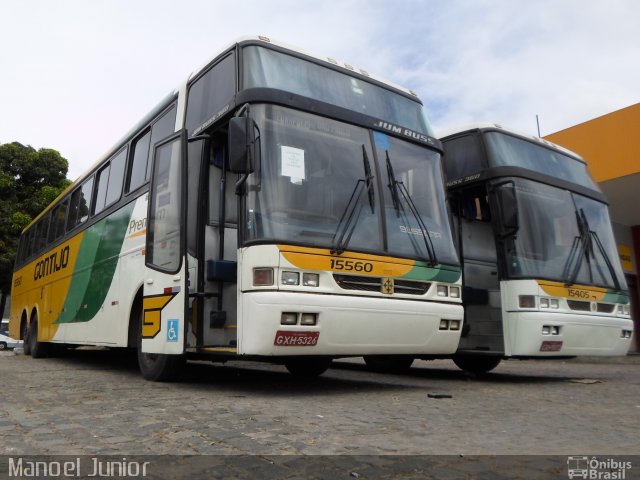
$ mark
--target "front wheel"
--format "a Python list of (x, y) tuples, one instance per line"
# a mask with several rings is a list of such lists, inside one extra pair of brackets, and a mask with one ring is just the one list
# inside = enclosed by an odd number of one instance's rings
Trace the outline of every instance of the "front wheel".
[(405, 355), (367, 355), (363, 357), (368, 368), (373, 371), (380, 373), (402, 373), (409, 370), (414, 361), (414, 357)]
[(3, 350), (5, 350), (7, 348), (7, 344), (4, 342), (0, 342), (0, 351)]
[(332, 358), (325, 358), (321, 357), (317, 358), (311, 357), (301, 357), (299, 358), (291, 359), (284, 362), (284, 364), (288, 371), (294, 376), (300, 378), (309, 378), (316, 377), (324, 373), (329, 367), (332, 361)]
[(480, 374), (486, 373), (496, 368), (501, 361), (503, 357), (478, 355), (455, 355), (453, 358), (454, 363), (461, 369), (469, 373)]
[(138, 325), (137, 356), (139, 369), (143, 377), (147, 380), (153, 381), (170, 382), (178, 379), (186, 362), (184, 355), (173, 355), (150, 353), (142, 352), (142, 335), (141, 331), (142, 325), (141, 311)]

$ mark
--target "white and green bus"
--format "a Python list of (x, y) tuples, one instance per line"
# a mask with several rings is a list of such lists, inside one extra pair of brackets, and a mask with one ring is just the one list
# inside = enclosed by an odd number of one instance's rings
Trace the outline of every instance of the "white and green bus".
[(590, 175), (584, 161), (575, 153), (539, 138), (516, 133), (494, 124), (484, 124), (453, 130), (442, 136), (448, 191), (454, 218), (453, 223), (463, 265), (465, 321), (459, 348), (453, 360), (464, 370), (484, 372), (496, 367), (502, 358), (540, 358), (625, 355), (629, 348), (633, 329), (627, 285), (614, 238), (605, 197)]
[(26, 228), (21, 237), (13, 281), (10, 333), (25, 340), (25, 352), (36, 358), (53, 352), (56, 346), (90, 345), (137, 348), (140, 370), (146, 379), (165, 380), (175, 377), (186, 359), (259, 359), (283, 363), (294, 375), (322, 374), (333, 358), (352, 356), (452, 354), (457, 348), (462, 327), (461, 271), (448, 220), (440, 148), (416, 95), (348, 64), (307, 54), (260, 37), (240, 40), (215, 57), (160, 104)]

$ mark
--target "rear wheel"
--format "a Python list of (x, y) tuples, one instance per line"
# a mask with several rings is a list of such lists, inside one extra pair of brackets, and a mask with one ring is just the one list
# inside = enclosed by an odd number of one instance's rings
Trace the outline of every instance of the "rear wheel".
[(478, 374), (486, 373), (496, 368), (501, 361), (503, 357), (476, 355), (457, 355), (453, 357), (454, 363), (461, 369), (467, 372)]
[(408, 371), (413, 363), (415, 357), (403, 355), (368, 355), (363, 357), (368, 368), (373, 371), (383, 373), (400, 373)]
[(49, 346), (46, 342), (42, 342), (38, 341), (38, 322), (37, 318), (34, 318), (31, 323), (29, 330), (28, 338), (28, 342), (30, 353), (33, 358), (42, 358), (47, 356), (49, 348)]
[(29, 328), (25, 318), (22, 322), (21, 329), (21, 335), (23, 342), (23, 351), (25, 355), (30, 355), (31, 351), (29, 343)]
[(301, 357), (298, 358), (287, 360), (284, 364), (288, 371), (294, 376), (300, 378), (309, 378), (316, 377), (323, 374), (328, 369), (331, 364), (332, 360), (331, 358)]

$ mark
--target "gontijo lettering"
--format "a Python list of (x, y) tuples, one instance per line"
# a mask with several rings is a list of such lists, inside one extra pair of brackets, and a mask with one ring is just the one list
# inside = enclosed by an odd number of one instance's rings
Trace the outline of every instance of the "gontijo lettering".
[(69, 246), (65, 246), (60, 251), (52, 253), (52, 254), (36, 263), (34, 270), (34, 280), (38, 280), (43, 278), (46, 276), (59, 271), (67, 267), (70, 254), (70, 250)]

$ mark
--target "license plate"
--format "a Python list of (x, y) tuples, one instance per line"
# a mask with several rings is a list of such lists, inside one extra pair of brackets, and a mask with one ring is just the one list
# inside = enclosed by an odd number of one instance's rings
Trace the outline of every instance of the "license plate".
[(274, 341), (274, 345), (279, 346), (313, 346), (317, 345), (320, 332), (316, 332), (284, 331), (277, 331)]
[(561, 350), (563, 343), (562, 341), (543, 341), (540, 348), (540, 352), (558, 352)]

